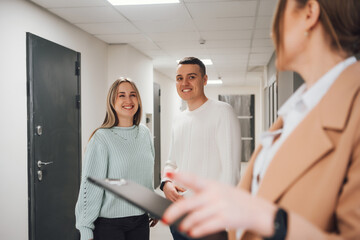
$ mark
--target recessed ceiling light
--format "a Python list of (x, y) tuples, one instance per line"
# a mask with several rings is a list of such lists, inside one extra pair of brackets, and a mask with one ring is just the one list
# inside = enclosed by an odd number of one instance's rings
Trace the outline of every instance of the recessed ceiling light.
[(223, 81), (220, 79), (216, 79), (218, 80), (209, 80), (208, 79), (207, 84), (214, 85), (218, 85), (223, 84)]
[(201, 59), (201, 60), (204, 64), (205, 65), (213, 65), (213, 63), (211, 59)]
[(159, 4), (178, 3), (179, 3), (179, 0), (107, 0), (113, 5), (142, 5)]
[[(213, 65), (213, 63), (211, 59), (200, 59), (204, 64), (205, 65)], [(177, 63), (181, 62), (179, 61), (181, 60), (177, 60)]]

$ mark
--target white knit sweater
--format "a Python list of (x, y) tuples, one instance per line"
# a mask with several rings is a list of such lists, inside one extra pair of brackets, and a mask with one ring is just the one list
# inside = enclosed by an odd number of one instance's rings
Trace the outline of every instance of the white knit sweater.
[(178, 170), (176, 171), (190, 172), (203, 177), (234, 185), (238, 183), (240, 175), (241, 147), (240, 125), (239, 121), (236, 117), (232, 108), (229, 104), (222, 102), (209, 99), (202, 106), (192, 111), (186, 110), (178, 115), (173, 125), (170, 154), (169, 158), (165, 166), (164, 172)]

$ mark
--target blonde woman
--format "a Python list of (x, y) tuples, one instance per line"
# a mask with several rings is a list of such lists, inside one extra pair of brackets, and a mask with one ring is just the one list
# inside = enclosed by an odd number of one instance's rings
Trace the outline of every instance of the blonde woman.
[(76, 206), (76, 226), (79, 230), (81, 235), (81, 240), (87, 240), (91, 239), (100, 240), (149, 240), (149, 225), (154, 226), (157, 222), (151, 219), (149, 224), (149, 218), (143, 211), (103, 190), (91, 184), (87, 181), (87, 177), (116, 179), (123, 178), (134, 181), (147, 187), (153, 190), (153, 180), (154, 150), (151, 135), (148, 129), (140, 123), (142, 111), (142, 107), (140, 95), (135, 83), (127, 79), (119, 79), (114, 82), (110, 88), (107, 97), (107, 112), (102, 126), (95, 130), (91, 136), (86, 149), (85, 158), (83, 163), (82, 178), (79, 196)]
[(195, 177), (176, 173), (170, 174), (170, 178), (189, 188), (193, 189), (196, 193), (193, 197), (173, 203), (164, 215), (165, 222), (171, 223), (177, 218), (185, 213), (190, 213), (180, 224), (180, 229), (193, 237), (198, 237), (227, 228), (234, 230), (230, 236), (243, 239), (256, 239), (291, 240), (360, 239), (360, 64), (354, 56), (360, 53), (360, 0), (279, 0), (273, 26), (273, 35), (277, 56), (276, 64), (278, 69), (298, 72), (305, 79), (305, 84), (291, 96), (278, 112), (279, 118), (269, 130), (252, 157), (246, 172), (237, 189)]

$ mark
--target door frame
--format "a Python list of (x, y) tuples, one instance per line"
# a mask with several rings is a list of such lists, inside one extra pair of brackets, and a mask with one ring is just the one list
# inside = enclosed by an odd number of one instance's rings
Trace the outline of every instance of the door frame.
[[(161, 85), (158, 83), (154, 82), (153, 85), (153, 117), (153, 132), (154, 140), (153, 142), (155, 151), (154, 168), (154, 188), (156, 188), (160, 185), (161, 181)], [(160, 98), (159, 99), (159, 104), (157, 108), (156, 104), (156, 97)]]
[[(34, 36), (39, 37), (26, 31), (26, 50), (27, 58), (26, 56), (27, 74), (26, 86), (27, 88), (27, 147), (28, 157), (27, 161), (28, 167), (28, 216), (29, 240), (35, 240), (35, 186), (36, 176), (34, 175), (36, 167), (35, 164), (34, 138), (35, 134), (34, 123), (34, 100), (34, 84), (33, 73), (32, 64), (33, 66), (32, 58), (33, 54), (31, 45), (33, 41), (30, 39)], [(78, 170), (78, 179), (80, 183), (81, 177), (82, 155), (81, 128), (81, 76), (80, 72), (81, 60), (81, 53), (77, 52), (77, 65), (73, 67), (78, 77), (77, 86), (77, 93), (79, 97), (76, 99), (79, 109), (78, 114), (79, 114), (78, 118), (79, 120), (78, 124), (79, 148), (78, 154), (80, 167)], [(53, 42), (54, 44), (58, 44)]]

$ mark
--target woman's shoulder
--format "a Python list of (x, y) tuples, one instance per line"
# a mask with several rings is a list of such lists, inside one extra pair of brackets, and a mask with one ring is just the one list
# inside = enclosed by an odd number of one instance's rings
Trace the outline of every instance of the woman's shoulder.
[(98, 142), (104, 142), (105, 140), (108, 136), (111, 131), (110, 128), (100, 128), (96, 130), (90, 140), (92, 140)]
[(100, 128), (96, 130), (94, 134), (94, 136), (103, 136), (109, 134), (110, 130), (110, 128)]
[(139, 130), (139, 136), (143, 136), (143, 137), (152, 139), (152, 134), (149, 128), (144, 124), (140, 123), (138, 126)]
[(139, 131), (139, 132), (144, 133), (149, 133), (150, 135), (150, 130), (145, 124), (141, 123), (138, 125)]

